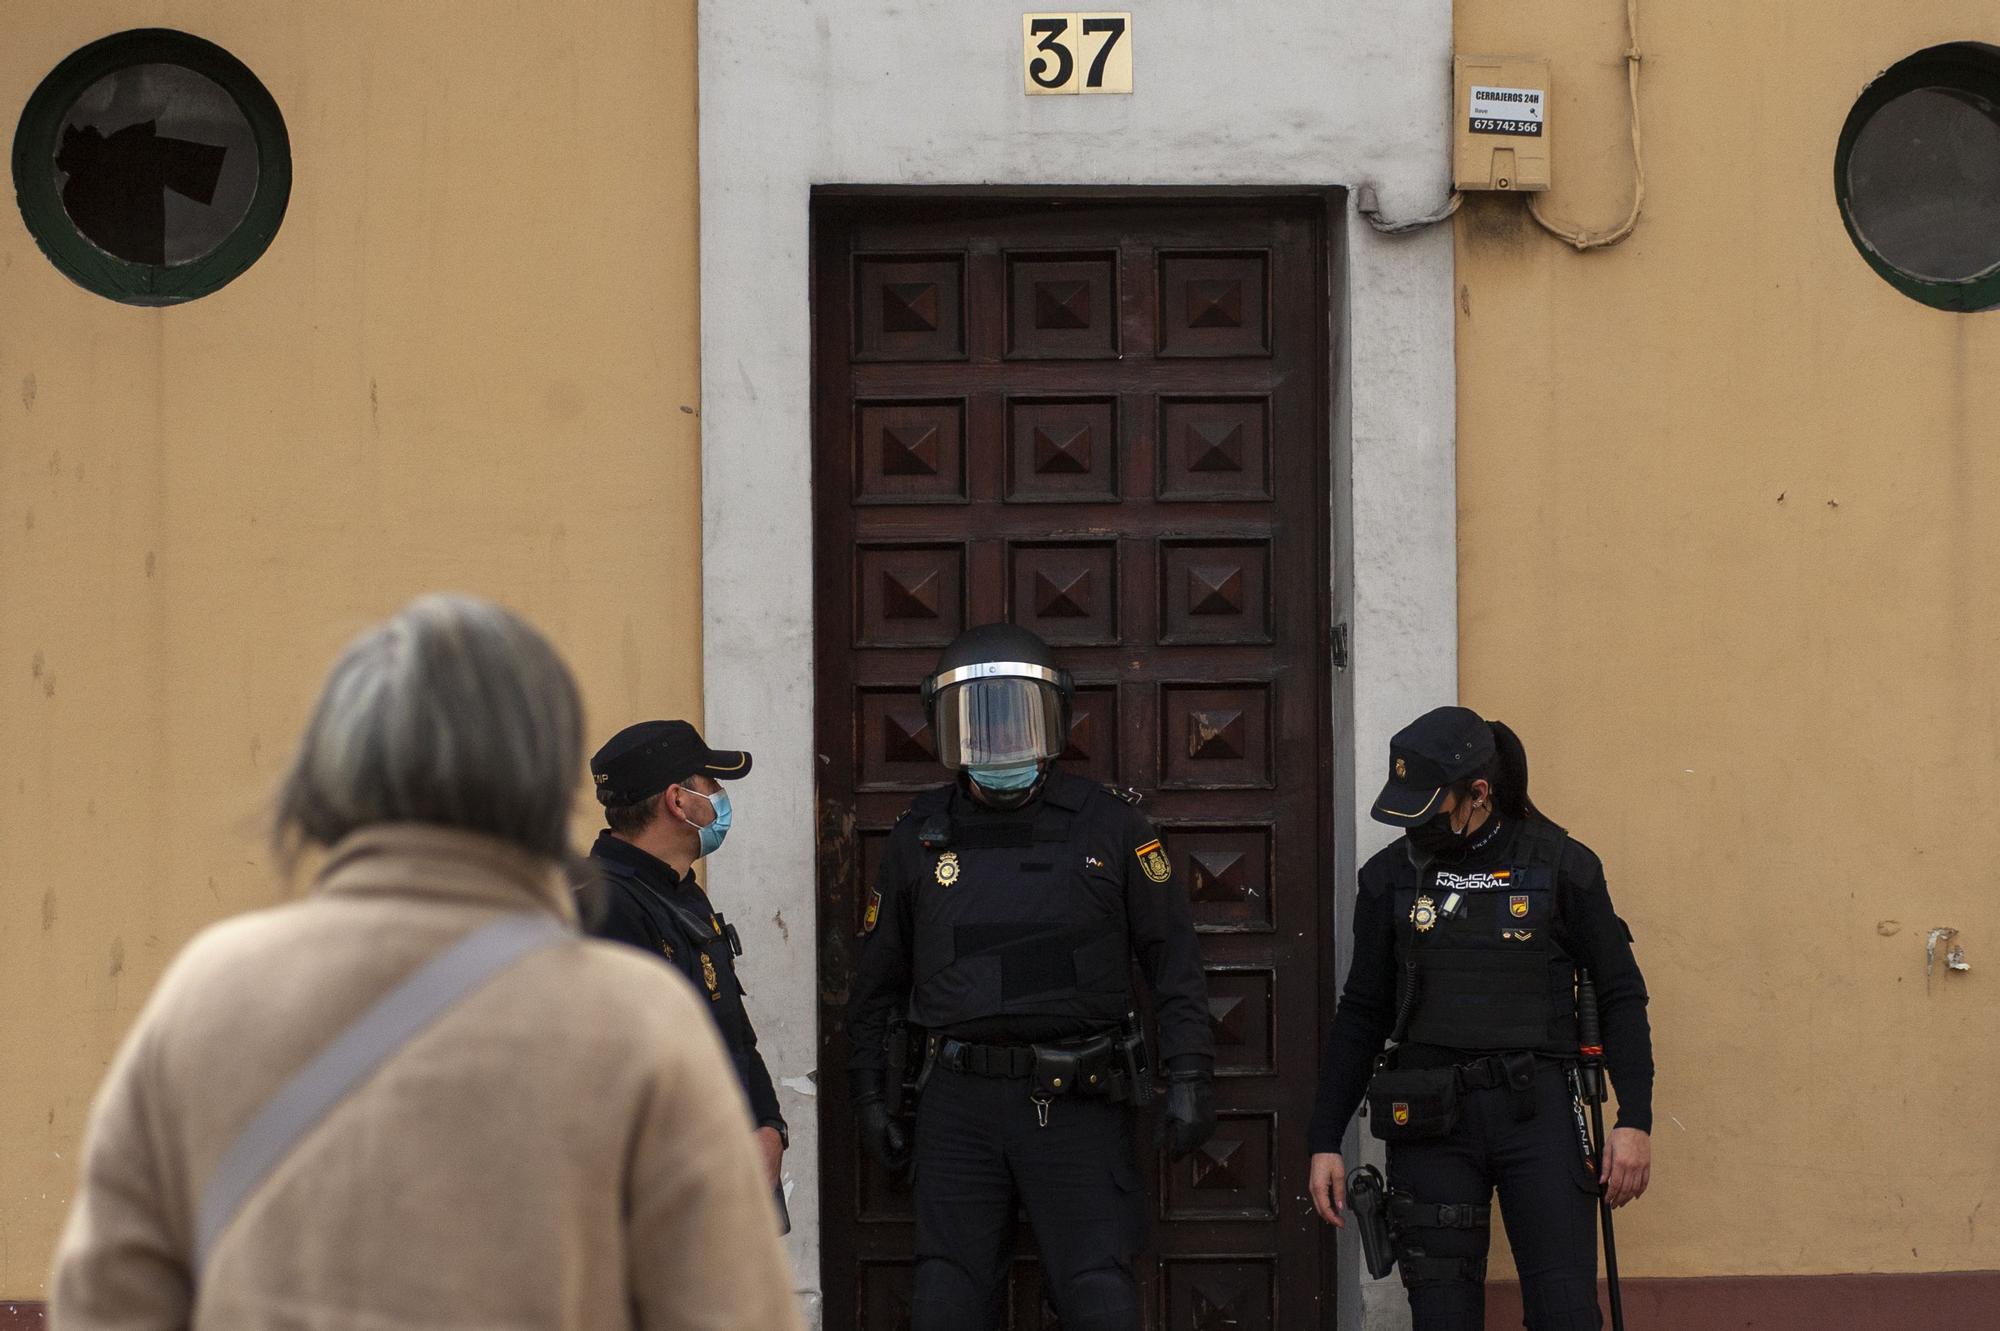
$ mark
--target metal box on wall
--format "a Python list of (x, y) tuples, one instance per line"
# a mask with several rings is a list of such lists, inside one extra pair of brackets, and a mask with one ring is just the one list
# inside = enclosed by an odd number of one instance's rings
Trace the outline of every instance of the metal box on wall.
[(1454, 187), (1458, 190), (1544, 191), (1550, 187), (1551, 146), (1546, 111), (1549, 94), (1549, 63), (1545, 60), (1460, 56), (1454, 58)]

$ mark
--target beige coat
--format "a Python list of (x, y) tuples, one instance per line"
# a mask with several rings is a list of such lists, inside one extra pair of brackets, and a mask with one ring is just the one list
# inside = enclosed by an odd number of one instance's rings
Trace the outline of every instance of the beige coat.
[(650, 1328), (782, 1331), (799, 1326), (796, 1299), (740, 1089), (704, 1007), (679, 975), (634, 949), (580, 938), (537, 951), (471, 994), (348, 1095), (249, 1199), (199, 1275), (188, 1270), (193, 1213), (204, 1182), (243, 1124), (316, 1052), (414, 968), (501, 912), (542, 910), (575, 923), (571, 897), (553, 866), (493, 840), (433, 827), (393, 825), (357, 833), (335, 849), (309, 898), (216, 925), (188, 946), (161, 981), (102, 1086), (88, 1130), (81, 1183), (56, 1257), (50, 1322), (59, 1331), (111, 1328)]

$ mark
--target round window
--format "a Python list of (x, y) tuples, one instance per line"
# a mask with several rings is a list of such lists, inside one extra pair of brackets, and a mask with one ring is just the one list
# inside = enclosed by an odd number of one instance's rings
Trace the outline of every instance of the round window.
[(1962, 42), (1923, 51), (1893, 66), (1865, 89), (1847, 119), (1836, 153), (1836, 192), (1848, 232), (1865, 259), (1893, 286), (1928, 305), (1955, 311), (1978, 311), (2000, 305), (2000, 48)]
[(282, 221), (290, 190), (289, 145), (282, 117), (268, 91), (245, 66), (214, 44), (171, 30), (137, 30), (99, 40), (62, 61), (31, 96), (14, 139), (13, 174), (22, 215), (41, 248), (62, 272), (92, 291), (131, 304), (164, 305), (207, 295), (241, 274), (264, 252)]

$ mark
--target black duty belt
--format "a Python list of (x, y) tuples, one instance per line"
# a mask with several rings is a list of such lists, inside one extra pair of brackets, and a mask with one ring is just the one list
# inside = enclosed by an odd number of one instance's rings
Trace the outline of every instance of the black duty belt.
[(946, 1038), (940, 1042), (937, 1054), (938, 1065), (956, 1072), (991, 1078), (1027, 1078), (1033, 1075), (1036, 1060), (1033, 1047), (1025, 1045), (979, 1045)]

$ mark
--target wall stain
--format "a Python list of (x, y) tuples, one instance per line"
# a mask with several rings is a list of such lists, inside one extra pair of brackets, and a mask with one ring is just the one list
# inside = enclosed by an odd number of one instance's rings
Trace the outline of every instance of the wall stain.
[(1467, 319), (1471, 318), (1469, 285), (1461, 284), (1459, 291), (1459, 303), (1462, 312)]
[(62, 461), (60, 451), (52, 452), (48, 465), (48, 471), (51, 476), (58, 476), (62, 469)]
[(781, 910), (774, 913), (773, 922), (780, 931), (784, 941), (789, 942), (789, 928)]
[(122, 938), (115, 938), (111, 946), (109, 958), (109, 977), (116, 978), (121, 974), (125, 965), (125, 949)]
[(45, 659), (42, 652), (36, 651), (33, 656), (31, 663), (31, 678), (38, 681), (43, 677), (45, 669)]
[(31, 533), (35, 530), (36, 522), (36, 516), (35, 511), (31, 505), (25, 509), (24, 522), (25, 531)]
[(38, 383), (35, 375), (30, 373), (22, 380), (21, 398), (25, 410), (32, 412), (38, 393)]
[(41, 907), (41, 927), (44, 932), (50, 931), (55, 923), (57, 916), (55, 896), (52, 889), (44, 892)]
[(369, 400), (371, 424), (372, 431), (379, 436), (381, 431), (379, 416), (379, 398), (377, 381), (371, 377), (369, 385)]
[(150, 579), (155, 576), (156, 568), (156, 552), (148, 551), (145, 560), (145, 576)]

